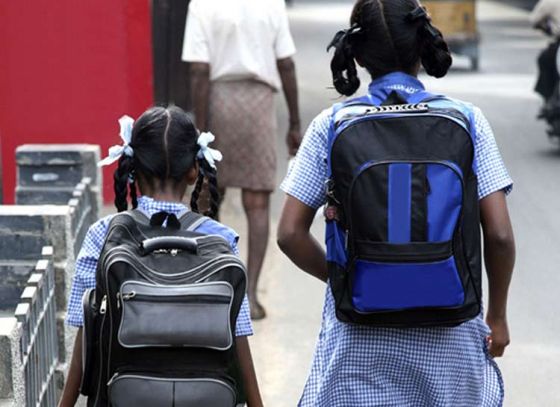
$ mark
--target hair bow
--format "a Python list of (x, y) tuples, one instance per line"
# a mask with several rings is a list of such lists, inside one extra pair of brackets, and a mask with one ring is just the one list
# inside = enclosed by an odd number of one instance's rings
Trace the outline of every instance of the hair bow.
[(211, 143), (215, 140), (215, 136), (209, 132), (202, 132), (199, 137), (197, 143), (199, 145), (200, 149), (197, 155), (197, 159), (204, 160), (214, 169), (216, 169), (216, 163), (222, 160), (223, 156), (221, 152), (215, 149), (210, 148), (209, 145)]
[(347, 42), (348, 38), (353, 35), (361, 32), (362, 28), (358, 24), (354, 24), (348, 29), (341, 30), (336, 33), (333, 39), (327, 48), (327, 52), (333, 47), (338, 49), (343, 43)]
[(133, 157), (134, 153), (132, 148), (130, 144), (132, 136), (132, 131), (134, 120), (130, 117), (126, 115), (119, 118), (120, 132), (120, 136), (123, 141), (123, 145), (116, 145), (109, 148), (109, 152), (107, 157), (100, 161), (96, 164), (100, 167), (112, 164), (113, 163), (120, 159), (123, 154), (129, 157)]

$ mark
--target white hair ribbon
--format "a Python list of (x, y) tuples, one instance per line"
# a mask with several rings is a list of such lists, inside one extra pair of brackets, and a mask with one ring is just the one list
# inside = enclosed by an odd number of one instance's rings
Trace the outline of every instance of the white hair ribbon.
[(221, 152), (215, 149), (210, 148), (209, 145), (211, 143), (215, 140), (215, 136), (209, 132), (204, 132), (200, 134), (197, 142), (200, 147), (197, 157), (199, 159), (203, 159), (214, 169), (216, 169), (216, 163), (222, 160), (223, 156)]
[(123, 145), (117, 145), (110, 147), (108, 156), (102, 160), (97, 163), (98, 167), (106, 166), (111, 164), (120, 159), (123, 154), (129, 157), (133, 157), (134, 153), (132, 148), (130, 144), (132, 136), (132, 131), (134, 120), (130, 117), (126, 115), (119, 118), (120, 132), (120, 136), (123, 141)]

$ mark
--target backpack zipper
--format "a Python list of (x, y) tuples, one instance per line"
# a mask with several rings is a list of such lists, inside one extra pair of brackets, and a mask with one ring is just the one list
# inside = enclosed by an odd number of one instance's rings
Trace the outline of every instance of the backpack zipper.
[(162, 295), (138, 293), (132, 290), (131, 292), (122, 294), (121, 296), (123, 303), (132, 300), (141, 302), (145, 301), (148, 302), (152, 300), (163, 303), (174, 303), (178, 302), (185, 303), (216, 303), (225, 304), (230, 302), (230, 297), (218, 294), (194, 294), (190, 295), (186, 294)]
[(354, 118), (344, 120), (339, 122), (339, 126), (336, 131), (339, 134), (354, 125), (366, 120), (371, 120), (372, 116), (380, 120), (394, 118), (407, 118), (412, 117), (416, 118), (421, 117), (440, 117), (448, 119), (460, 125), (464, 128), (465, 124), (470, 132), (470, 121), (461, 113), (455, 110), (451, 109), (432, 108), (428, 112), (406, 113), (397, 112), (393, 113), (389, 112), (383, 113), (369, 113), (356, 114)]
[[(217, 264), (228, 261), (233, 265), (243, 270), (244, 274), (246, 274), (245, 267), (236, 255), (222, 255), (217, 258), (201, 264), (194, 268), (171, 274), (163, 273), (153, 270), (137, 260), (135, 253), (125, 246), (115, 248), (116, 250), (106, 257), (106, 262), (102, 265), (104, 270), (108, 270), (114, 263), (121, 261), (125, 261), (133, 265), (138, 268), (142, 269), (149, 273), (166, 280), (174, 279), (200, 273)], [(143, 273), (141, 273), (146, 279), (157, 284), (153, 279)]]
[(99, 342), (99, 372), (100, 372), (96, 391), (96, 395), (95, 400), (93, 406), (97, 406), (101, 394), (103, 371), (104, 371), (103, 366), (103, 336), (104, 338), (103, 331), (105, 326), (106, 316), (106, 305), (107, 297), (106, 294), (103, 298), (101, 305), (105, 304), (104, 312), (102, 314), (100, 306), (100, 314), (102, 315), (102, 319), (100, 324), (100, 328), (99, 335), (100, 335)]

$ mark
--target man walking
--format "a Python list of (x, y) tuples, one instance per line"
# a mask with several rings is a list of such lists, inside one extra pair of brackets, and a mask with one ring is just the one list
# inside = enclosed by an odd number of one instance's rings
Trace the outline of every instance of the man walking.
[(276, 187), (276, 121), (274, 101), (274, 93), (283, 88), (289, 112), (289, 129), (286, 140), (290, 154), (295, 155), (301, 139), (300, 124), (295, 66), (292, 56), (296, 53), (283, 0), (192, 0), (189, 7), (183, 47), (183, 60), (190, 63), (191, 85), (197, 126), (201, 131), (210, 130), (216, 137), (216, 147), (224, 153), (224, 158), (218, 167), (220, 188), (241, 188), (243, 205), (248, 220), (249, 240), (248, 272), (249, 276), (248, 292), (253, 320), (265, 318), (265, 311), (257, 299), (257, 285), (268, 243), (270, 194)]

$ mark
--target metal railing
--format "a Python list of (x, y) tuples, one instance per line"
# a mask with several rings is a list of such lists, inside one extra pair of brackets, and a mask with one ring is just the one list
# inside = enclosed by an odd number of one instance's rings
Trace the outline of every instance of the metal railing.
[(43, 259), (38, 261), (21, 296), (21, 301), (16, 308), (15, 315), (21, 329), (21, 355), (23, 370), (22, 374), (25, 385), (25, 400), (15, 400), (15, 405), (30, 407), (55, 407), (58, 398), (55, 380), (55, 373), (58, 362), (58, 343), (55, 295), (55, 279), (52, 259), (53, 247), (44, 247), (42, 255)]

